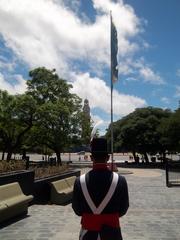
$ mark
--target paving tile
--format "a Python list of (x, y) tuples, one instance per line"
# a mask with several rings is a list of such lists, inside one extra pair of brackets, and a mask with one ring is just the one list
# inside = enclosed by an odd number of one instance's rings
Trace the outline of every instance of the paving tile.
[[(130, 199), (130, 207), (126, 216), (123, 217), (120, 221), (122, 228), (122, 233), (125, 240), (180, 240), (180, 232), (179, 228), (180, 224), (180, 188), (167, 188), (165, 184), (165, 174), (163, 170), (145, 170), (141, 169), (137, 171), (136, 169), (131, 169), (134, 174), (125, 175), (128, 183)], [(28, 217), (19, 220), (1, 229), (0, 230), (0, 240), (66, 240), (78, 240), (80, 225), (80, 218), (73, 213), (71, 206), (71, 204), (65, 206), (49, 205), (34, 205), (29, 208)]]

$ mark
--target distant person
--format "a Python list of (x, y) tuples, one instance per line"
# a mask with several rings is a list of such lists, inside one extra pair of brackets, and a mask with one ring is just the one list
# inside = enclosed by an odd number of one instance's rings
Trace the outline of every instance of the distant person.
[(107, 164), (109, 157), (107, 149), (107, 141), (102, 138), (94, 138), (91, 143), (91, 158), (93, 162), (93, 169), (87, 173), (77, 178), (74, 185), (73, 198), (72, 203), (72, 207), (75, 213), (79, 216), (81, 216), (81, 223), (82, 227), (80, 233), (79, 240), (122, 240), (121, 230), (119, 222), (119, 218), (126, 214), (129, 206), (129, 202), (128, 191), (127, 183), (124, 177), (119, 175), (116, 173), (109, 170)]

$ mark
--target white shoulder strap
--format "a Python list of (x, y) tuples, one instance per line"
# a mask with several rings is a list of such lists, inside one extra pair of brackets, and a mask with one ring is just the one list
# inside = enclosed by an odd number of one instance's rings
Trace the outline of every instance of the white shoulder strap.
[(113, 177), (111, 185), (105, 197), (101, 203), (98, 207), (96, 211), (96, 214), (100, 214), (104, 209), (107, 205), (112, 197), (115, 191), (118, 181), (119, 177), (117, 173), (113, 172)]
[(96, 207), (89, 194), (87, 187), (85, 178), (85, 174), (84, 174), (80, 176), (80, 181), (83, 194), (86, 200), (86, 201), (94, 214), (96, 211)]
[(113, 177), (111, 185), (105, 197), (97, 208), (96, 207), (89, 194), (86, 183), (85, 178), (85, 174), (83, 175), (81, 175), (80, 180), (82, 191), (87, 202), (89, 206), (94, 214), (100, 214), (102, 212), (109, 202), (115, 191), (118, 181), (118, 174), (113, 172)]

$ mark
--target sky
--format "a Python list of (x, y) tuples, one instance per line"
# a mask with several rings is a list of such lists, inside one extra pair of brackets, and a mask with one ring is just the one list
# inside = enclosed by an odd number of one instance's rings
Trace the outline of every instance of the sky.
[(99, 123), (100, 131), (105, 132), (110, 120), (110, 10), (117, 30), (118, 38), (118, 68), (119, 74), (118, 81), (114, 84), (113, 97), (113, 116), (114, 120), (120, 119), (136, 109), (149, 106), (167, 108), (174, 110), (178, 108), (180, 96), (180, 33), (179, 29), (180, 17), (180, 0), (174, 0), (52, 0), (0, 0), (0, 89), (6, 90), (11, 94), (23, 94), (26, 90), (26, 82), (29, 71), (37, 67), (55, 68), (59, 76), (64, 79), (74, 87), (70, 91), (79, 95), (83, 100), (87, 98), (90, 105), (93, 124)]

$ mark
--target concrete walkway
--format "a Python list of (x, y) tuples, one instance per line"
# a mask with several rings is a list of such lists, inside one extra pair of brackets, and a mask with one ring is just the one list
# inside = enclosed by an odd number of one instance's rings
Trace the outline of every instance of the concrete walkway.
[[(165, 185), (165, 175), (163, 170), (157, 170), (129, 169), (133, 174), (125, 175), (129, 186), (130, 206), (128, 214), (121, 219), (122, 233), (125, 240), (180, 240), (180, 188), (167, 188)], [(80, 218), (74, 215), (70, 204), (66, 206), (46, 205), (34, 205), (29, 208), (29, 213), (27, 217), (14, 222), (0, 230), (0, 239), (5, 240), (78, 240)]]

